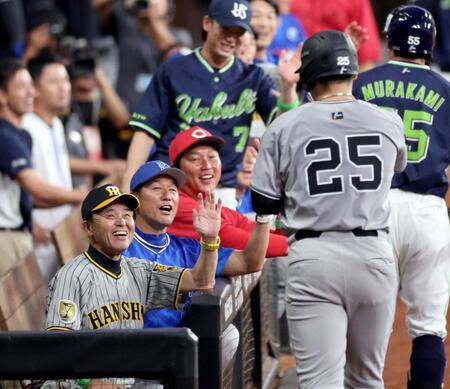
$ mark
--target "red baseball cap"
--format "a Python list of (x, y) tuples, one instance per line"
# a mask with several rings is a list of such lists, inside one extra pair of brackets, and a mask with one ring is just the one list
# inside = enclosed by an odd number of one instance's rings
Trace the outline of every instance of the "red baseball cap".
[(224, 139), (213, 135), (207, 130), (198, 126), (194, 126), (177, 134), (170, 144), (168, 149), (170, 164), (173, 166), (177, 164), (185, 152), (189, 149), (200, 144), (205, 144), (210, 145), (219, 151), (225, 143)]

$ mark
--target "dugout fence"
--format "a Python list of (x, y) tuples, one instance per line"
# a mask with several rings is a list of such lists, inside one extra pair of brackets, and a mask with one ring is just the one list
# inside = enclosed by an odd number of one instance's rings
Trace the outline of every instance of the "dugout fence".
[[(233, 389), (265, 389), (270, 388), (278, 370), (278, 351), (276, 345), (276, 316), (273, 291), (269, 291), (268, 275), (273, 273), (267, 263), (263, 272), (238, 277), (217, 279), (214, 290), (210, 293), (195, 293), (192, 298), (189, 319), (191, 329), (164, 329), (92, 331), (84, 330), (71, 332), (61, 331), (39, 332), (26, 331), (12, 332), (0, 332), (0, 385), (8, 385), (15, 388), (20, 387), (11, 380), (38, 380), (116, 377), (131, 377), (160, 380), (168, 388)], [(147, 387), (140, 384), (139, 388)]]
[[(268, 267), (268, 262), (263, 272), (238, 277), (217, 279), (213, 293), (197, 293), (193, 295), (190, 313), (190, 327), (199, 338), (199, 389), (237, 389), (270, 388), (278, 370), (278, 350), (275, 344), (273, 325), (276, 321), (276, 312), (274, 312), (273, 294), (269, 293)], [(230, 335), (229, 325), (234, 325), (239, 332), (240, 340), (233, 359), (227, 358), (230, 349), (229, 345), (232, 340), (225, 338)]]
[(96, 378), (108, 377), (137, 378), (135, 386), (139, 388), (153, 388), (152, 384), (147, 384), (148, 380), (157, 380), (163, 382), (165, 388), (176, 389), (198, 389), (198, 340), (191, 330), (184, 328), (171, 329), (87, 331), (60, 331), (38, 332), (32, 331), (0, 332), (0, 379), (3, 387), (18, 388), (20, 380), (33, 388), (32, 382), (42, 380)]

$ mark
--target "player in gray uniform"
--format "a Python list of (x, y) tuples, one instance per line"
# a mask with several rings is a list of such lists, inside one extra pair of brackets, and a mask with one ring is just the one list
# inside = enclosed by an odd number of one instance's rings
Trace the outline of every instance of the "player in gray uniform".
[(215, 205), (213, 196), (198, 199), (198, 210), (193, 211), (194, 226), (201, 236), (202, 249), (197, 264), (190, 270), (124, 257), (120, 254), (127, 248), (134, 234), (134, 210), (140, 205), (138, 200), (133, 194), (122, 194), (116, 186), (107, 184), (90, 192), (83, 202), (81, 212), (85, 229), (89, 237), (90, 243), (88, 250), (61, 268), (50, 282), (47, 305), (47, 330), (75, 330), (83, 328), (96, 329), (143, 328), (143, 313), (150, 309), (177, 306), (180, 292), (201, 289), (210, 289), (214, 283), (217, 262), (218, 236), (221, 206), (220, 201)]
[(289, 237), (289, 268), (286, 283), (286, 298), (291, 344), (296, 356), (300, 388), (383, 388), (383, 366), (394, 316), (397, 278), (392, 247), (388, 240), (389, 207), (387, 197), (394, 171), (402, 171), (406, 164), (406, 150), (401, 119), (396, 115), (354, 98), (351, 93), (353, 80), (358, 70), (356, 50), (347, 36), (341, 32), (330, 30), (317, 33), (307, 40), (303, 47), (299, 81), (310, 91), (313, 101), (283, 115), (274, 122), (263, 137), (251, 183), (252, 199), (255, 210), (259, 214), (280, 212), (281, 227)]

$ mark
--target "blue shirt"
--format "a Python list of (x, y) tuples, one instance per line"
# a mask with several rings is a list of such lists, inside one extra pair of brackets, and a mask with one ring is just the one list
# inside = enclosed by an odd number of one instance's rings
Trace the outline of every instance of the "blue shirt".
[(277, 58), (268, 50), (266, 50), (266, 55), (264, 59), (265, 60), (263, 60), (256, 58), (254, 60), (254, 64), (258, 65), (259, 64), (269, 63), (272, 64), (277, 65), (278, 63), (278, 58)]
[(276, 104), (277, 98), (273, 92), (273, 81), (257, 65), (247, 65), (234, 57), (222, 69), (215, 69), (201, 56), (199, 48), (191, 54), (165, 62), (157, 70), (130, 121), (130, 125), (136, 129), (144, 131), (156, 139), (156, 151), (151, 155), (152, 159), (168, 161), (168, 146), (177, 133), (194, 125), (200, 126), (225, 139), (225, 145), (220, 152), (222, 167), (221, 185), (228, 187), (234, 187), (249, 135), (253, 112), (257, 111), (267, 124), (271, 122), (277, 109)]
[[(17, 128), (7, 121), (0, 118), (0, 197), (1, 201), (0, 208), (0, 227), (7, 228), (16, 228), (31, 227), (31, 220), (32, 200), (31, 195), (23, 190), (15, 179), (17, 174), (21, 171), (27, 168), (31, 168), (31, 152), (32, 140), (30, 135), (25, 131)], [(12, 215), (13, 209), (21, 212), (16, 214)]]
[(245, 190), (241, 197), (240, 201), (236, 207), (236, 209), (239, 213), (244, 214), (253, 213), (254, 209), (252, 205), (251, 196), (251, 191), (249, 190)]
[(279, 16), (279, 23), (277, 31), (268, 49), (271, 53), (273, 57), (274, 63), (278, 63), (280, 52), (284, 49), (293, 52), (295, 52), (300, 44), (306, 39), (306, 34), (302, 25), (294, 15), (290, 14), (284, 14)]
[[(148, 260), (167, 265), (173, 265), (185, 268), (193, 268), (197, 261), (201, 248), (199, 242), (193, 239), (185, 238), (181, 238), (174, 235), (165, 233), (160, 235), (147, 234), (142, 232), (136, 226), (136, 231), (133, 239), (130, 245), (123, 255), (127, 257), (134, 257)], [(179, 311), (171, 309), (159, 309), (146, 312), (144, 316), (144, 327), (149, 328), (181, 327), (184, 321), (185, 311)], [(218, 251), (218, 262), (216, 271), (216, 275), (220, 275), (225, 264), (234, 250), (227, 248), (220, 248)], [(189, 304), (188, 300), (184, 305), (185, 309)]]
[(448, 188), (448, 179), (445, 171), (450, 162), (450, 113), (449, 109), (450, 95), (450, 83), (428, 67), (405, 62), (391, 61), (386, 64), (360, 74), (354, 85), (354, 95), (358, 98), (382, 107), (395, 110), (403, 119), (406, 141), (408, 149), (408, 165), (403, 172), (395, 175), (392, 182), (392, 187), (420, 194), (432, 194), (444, 198)]

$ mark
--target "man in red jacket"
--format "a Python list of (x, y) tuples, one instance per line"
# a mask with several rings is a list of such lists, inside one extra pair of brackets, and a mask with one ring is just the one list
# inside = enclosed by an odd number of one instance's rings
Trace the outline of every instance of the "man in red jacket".
[[(179, 190), (179, 205), (177, 214), (174, 221), (168, 228), (168, 232), (179, 236), (200, 239), (192, 224), (192, 210), (196, 205), (197, 194), (215, 190), (220, 180), (221, 174), (221, 161), (219, 155), (219, 151), (224, 144), (224, 139), (214, 136), (208, 131), (200, 127), (195, 126), (177, 134), (169, 146), (169, 157), (171, 165), (180, 168), (187, 176), (187, 183)], [(222, 246), (237, 249), (245, 249), (255, 223), (238, 212), (222, 206), (222, 222), (219, 234)], [(288, 247), (286, 236), (271, 232), (266, 257), (273, 257), (286, 256)]]
[[(355, 44), (358, 49), (358, 53), (359, 71), (368, 70), (382, 59), (382, 51), (379, 34), (370, 0), (337, 0), (324, 2), (313, 0), (293, 0), (291, 4), (291, 12), (302, 24), (308, 37), (320, 31), (333, 29), (350, 33)], [(355, 21), (364, 31), (359, 29), (352, 34), (351, 27)]]

